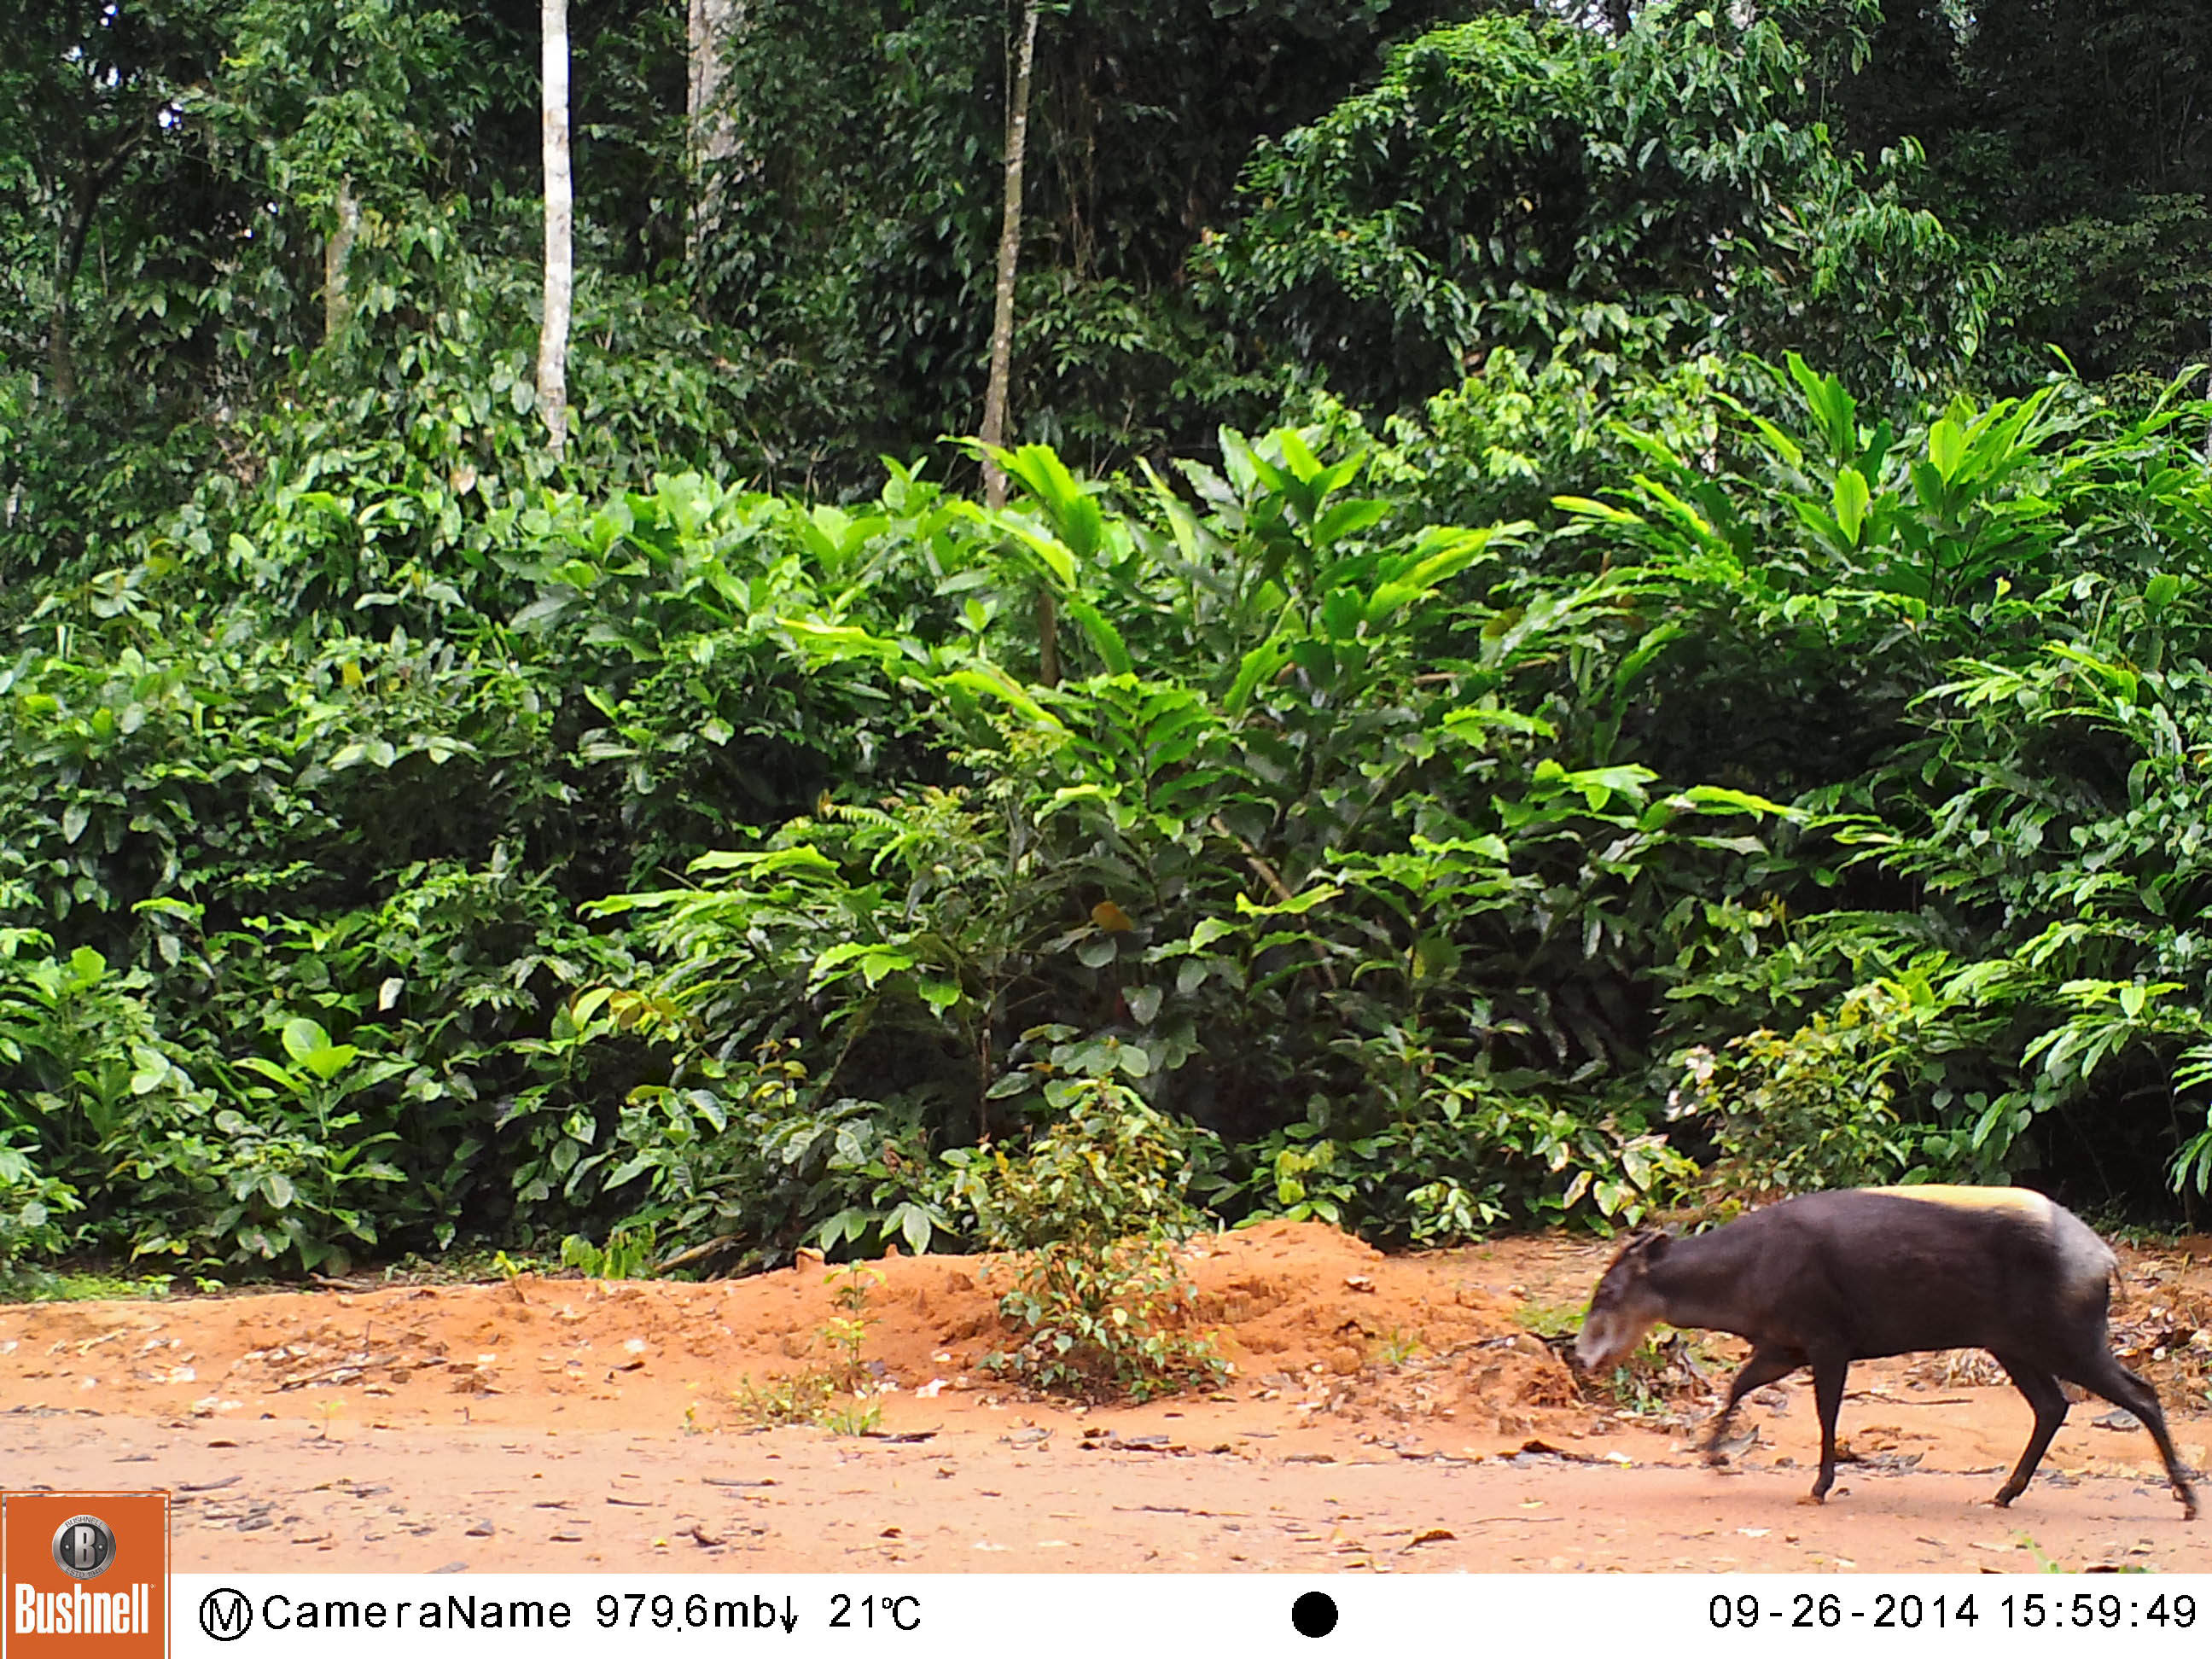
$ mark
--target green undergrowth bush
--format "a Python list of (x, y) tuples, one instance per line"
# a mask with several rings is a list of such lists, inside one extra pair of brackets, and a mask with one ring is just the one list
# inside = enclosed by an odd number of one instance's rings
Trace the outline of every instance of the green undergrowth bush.
[(1396, 1028), (1359, 1047), (1375, 1086), (1371, 1097), (1347, 1109), (1317, 1094), (1308, 1100), (1306, 1116), (1237, 1150), (1250, 1172), (1239, 1182), (1221, 1172), (1212, 1189), (1216, 1208), (1340, 1225), (1386, 1243), (1430, 1247), (1465, 1242), (1502, 1227), (1559, 1225), (1580, 1213), (1604, 1226), (1676, 1201), (1696, 1180), (1695, 1165), (1665, 1142), (1656, 1112), (1638, 1096), (1626, 1096), (1613, 1111), (1579, 1110), (1534, 1071), (1495, 1075), (1479, 1066), (1454, 1066), (1423, 1046), (1416, 1035)]
[[(240, 501), (166, 519), (111, 569), (10, 597), (0, 801), (0, 1123), (21, 1158), (17, 1256), (106, 1250), (198, 1273), (300, 1273), (418, 1249), (652, 1249), (678, 1272), (775, 1267), (798, 1250), (972, 1249), (1014, 1224), (979, 1208), (983, 1166), (1018, 1180), (1106, 1135), (1139, 1164), (1176, 1147), (1180, 1199), (1219, 1221), (1294, 1215), (1427, 1246), (1512, 1224), (1630, 1225), (1701, 1187), (1692, 1153), (1747, 1188), (2065, 1171), (2143, 1203), (2207, 1181), (2203, 757), (2209, 751), (2201, 404), (2118, 415), (2062, 382), (2023, 398), (1880, 415), (1807, 363), (1713, 359), (1657, 379), (1502, 356), (1426, 417), (1372, 429), (1347, 409), (1219, 445), (1218, 462), (1086, 481), (1041, 446), (1000, 453), (1016, 497), (991, 509), (896, 466), (875, 501), (829, 507), (677, 473), (590, 496), (514, 480), (431, 514), (306, 458)], [(1034, 1360), (1114, 1370), (1112, 1304), (1066, 1284), (1030, 1298), (1053, 1336)], [(1175, 1293), (1159, 1258), (1099, 1237), (1109, 1279)], [(1042, 1206), (1023, 1237), (1104, 1224)]]
[[(1638, 8), (1634, 26), (1620, 34), (1540, 12), (1497, 12), (1431, 30), (1397, 47), (1378, 78), (1313, 122), (1259, 145), (1243, 173), (1240, 218), (1201, 246), (1193, 266), (1224, 312), (1297, 367), (1366, 406), (1401, 411), (1474, 369), (1497, 346), (1589, 359), (1595, 374), (1716, 349), (1814, 349), (1857, 386), (1919, 394), (1948, 382), (1974, 350), (1986, 322), (1995, 273), (1929, 208), (1936, 182), (1912, 139), (1868, 155), (1841, 146), (1820, 112), (1803, 20), (1664, 1)], [(1871, 26), (1866, 8), (1828, 8), (1823, 28), (1850, 35)]]
[(1000, 1298), (1000, 1315), (1018, 1329), (1018, 1346), (986, 1361), (1025, 1383), (1049, 1392), (1138, 1400), (1224, 1376), (1229, 1369), (1194, 1326), (1196, 1295), (1176, 1256), (1176, 1246), (1199, 1222), (1188, 1194), (1194, 1141), (1189, 1131), (1154, 1112), (1126, 1083), (1101, 1076), (1054, 1080), (1046, 1085), (1047, 1102), (1065, 1115), (1017, 1157), (996, 1149), (971, 1152), (961, 1159), (962, 1192), (978, 1216), (982, 1238), (993, 1248), (1013, 1251), (1013, 1286)]

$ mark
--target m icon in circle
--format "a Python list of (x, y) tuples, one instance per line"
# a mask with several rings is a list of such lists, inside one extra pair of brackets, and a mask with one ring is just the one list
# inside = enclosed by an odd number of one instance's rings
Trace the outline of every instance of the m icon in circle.
[(198, 1618), (204, 1635), (217, 1642), (230, 1643), (245, 1636), (252, 1626), (253, 1613), (250, 1600), (241, 1592), (225, 1587), (211, 1590), (204, 1597)]
[(113, 1565), (116, 1553), (115, 1534), (105, 1521), (91, 1514), (78, 1514), (63, 1522), (52, 1535), (52, 1555), (55, 1565), (70, 1577), (82, 1581), (98, 1577)]

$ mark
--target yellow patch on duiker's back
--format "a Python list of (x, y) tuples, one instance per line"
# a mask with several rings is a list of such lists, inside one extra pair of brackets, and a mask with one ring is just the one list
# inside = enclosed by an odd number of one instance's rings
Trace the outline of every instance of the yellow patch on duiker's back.
[(1880, 1194), (1966, 1208), (2007, 1210), (2039, 1216), (2049, 1214), (2051, 1201), (2041, 1194), (2021, 1188), (1926, 1184), (1865, 1189)]

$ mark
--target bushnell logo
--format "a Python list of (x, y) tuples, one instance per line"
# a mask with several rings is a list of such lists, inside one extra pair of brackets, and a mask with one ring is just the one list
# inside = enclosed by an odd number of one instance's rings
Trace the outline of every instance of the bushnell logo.
[(91, 1514), (79, 1514), (64, 1521), (52, 1535), (52, 1553), (54, 1564), (70, 1577), (82, 1581), (98, 1577), (112, 1565), (116, 1554), (115, 1534), (105, 1521)]
[(0, 1659), (168, 1659), (169, 1518), (167, 1492), (96, 1491), (0, 1492)]

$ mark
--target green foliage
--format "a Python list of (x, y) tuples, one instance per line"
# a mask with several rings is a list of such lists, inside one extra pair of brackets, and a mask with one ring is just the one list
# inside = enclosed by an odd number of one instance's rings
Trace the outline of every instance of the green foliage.
[[(2196, 1075), (2175, 1064), (2194, 1042), (2194, 847), (2195, 644), (2203, 623), (2192, 569), (2204, 544), (2205, 475), (2191, 447), (2203, 410), (2168, 398), (2137, 419), (2117, 420), (2057, 387), (1984, 408), (1961, 398), (1911, 424), (1867, 423), (1840, 386), (1792, 361), (1797, 430), (1748, 410), (1742, 472), (1720, 477), (1656, 445), (1629, 511), (1595, 502), (1569, 502), (1616, 557), (1640, 561), (1699, 621), (1652, 684), (1663, 702), (1644, 727), (1655, 765), (1680, 763), (1650, 738), (1716, 701), (1740, 709), (1725, 742), (1698, 750), (1721, 777), (1786, 778), (1806, 809), (1809, 837), (1770, 871), (1789, 882), (1756, 905), (1708, 913), (1723, 928), (1666, 968), (1679, 1030), (1773, 1006), (1796, 1037), (1759, 1037), (1737, 1104), (1778, 1088), (1798, 1133), (1823, 1122), (1843, 1135), (1842, 1168), (1912, 1167), (1987, 1178), (2081, 1155), (2110, 1190), (2132, 1187), (2186, 1141), (2179, 1097)], [(1766, 723), (1729, 676), (1764, 653), (1766, 691), (1798, 685), (1818, 716)], [(1881, 1121), (1885, 1028), (1900, 1020), (1911, 1059), (1896, 1078), (1901, 1132)], [(1794, 1139), (1779, 1132), (1750, 1150), (1771, 1169)]]
[(842, 1386), (848, 1393), (856, 1393), (862, 1388), (862, 1354), (867, 1328), (877, 1321), (868, 1310), (869, 1293), (883, 1281), (881, 1272), (851, 1263), (830, 1275), (833, 1299), (841, 1312), (824, 1326), (824, 1335), (840, 1357)]
[(178, 1282), (167, 1273), (131, 1277), (102, 1271), (51, 1271), (40, 1267), (18, 1267), (10, 1277), (0, 1279), (0, 1293), (9, 1299), (30, 1302), (160, 1300), (171, 1295)]
[[(1411, 1033), (1394, 1030), (1358, 1046), (1361, 1064), (1388, 1109), (1344, 1109), (1319, 1094), (1308, 1099), (1305, 1121), (1290, 1123), (1239, 1151), (1251, 1164), (1236, 1207), (1294, 1220), (1317, 1219), (1388, 1242), (1431, 1248), (1464, 1243), (1504, 1225), (1555, 1225), (1583, 1217), (1602, 1227), (1633, 1224), (1683, 1195), (1695, 1176), (1692, 1164), (1642, 1121), (1646, 1115), (1632, 1099), (1620, 1103), (1631, 1122), (1553, 1096), (1539, 1073), (1495, 1075), (1480, 1067), (1444, 1065)], [(1220, 1205), (1237, 1189), (1224, 1183)]]
[[(1191, 1144), (1188, 1193), (1223, 1216), (1312, 1216), (1402, 1243), (1448, 1243), (1504, 1224), (1628, 1224), (1692, 1185), (1651, 1058), (1698, 1045), (1729, 1058), (1711, 1103), (1746, 1181), (2030, 1170), (2080, 1135), (2113, 1079), (2132, 1103), (2115, 1170), (2176, 1167), (2191, 1194), (2206, 1163), (2189, 1092), (2211, 1035), (2191, 1023), (2198, 555), (2211, 518), (2179, 398), (2122, 420), (2075, 388), (1881, 416), (1804, 362), (1702, 361), (1671, 375), (1498, 355), (1484, 376), (1376, 437), (1354, 410), (1316, 399), (1314, 424), (1219, 437), (1221, 465), (1086, 481), (1042, 445), (1000, 453), (1018, 500), (986, 510), (901, 467), (866, 507), (812, 506), (678, 472), (599, 495), (471, 487), (459, 520), (320, 471), (173, 514), (106, 576), (46, 586), (5, 679), (16, 766), (0, 784), (4, 1093), (25, 1155), (83, 1200), (38, 1248), (103, 1246), (263, 1272), (464, 1242), (644, 1238), (692, 1269), (976, 1243), (975, 1150), (1069, 1146), (1076, 1089), (1122, 1090)], [(1060, 617), (1060, 682), (1036, 683), (1038, 593)], [(1058, 1334), (1100, 1376), (1098, 1307)], [(1444, 502), (1529, 516), (1464, 527), (1438, 520)]]
[[(1693, 356), (1653, 374), (1606, 354), (1563, 348), (1545, 357), (1500, 347), (1487, 353), (1478, 371), (1428, 399), (1416, 413), (1395, 416), (1385, 425), (1389, 445), (1376, 453), (1374, 476), (1407, 493), (1436, 521), (1472, 524), (1517, 519), (1556, 523), (1555, 497), (1593, 495), (1645, 465), (1638, 439), (1648, 434), (1676, 454), (1704, 454), (1723, 439), (1725, 409), (1717, 392), (1739, 387), (1743, 364), (1713, 356)], [(1339, 422), (1358, 422), (1356, 414), (1323, 400), (1324, 413)], [(1557, 560), (1568, 550), (1539, 541), (1528, 549)]]
[(877, 1321), (868, 1310), (869, 1293), (883, 1281), (881, 1273), (854, 1264), (824, 1276), (840, 1312), (826, 1322), (817, 1336), (839, 1355), (837, 1371), (814, 1366), (763, 1382), (743, 1378), (732, 1393), (732, 1402), (741, 1417), (764, 1426), (810, 1423), (836, 1435), (857, 1436), (874, 1431), (881, 1419), (881, 1405), (869, 1400), (862, 1354), (867, 1328)]
[[(1223, 1218), (1304, 1214), (1419, 1243), (1528, 1222), (1615, 1227), (1683, 1192), (1699, 1133), (1756, 1182), (2069, 1172), (2102, 1200), (2212, 1192), (2202, 840), (2209, 495), (2196, 385), (2207, 295), (2204, 15), (2184, 0), (2029, 3), (1510, 6), (1431, 0), (1060, 7), (1047, 22), (1033, 94), (1005, 507), (940, 483), (969, 475), (1002, 198), (1006, 15), (969, 0), (837, 9), (757, 0), (731, 40), (726, 159), (701, 165), (679, 11), (622, 0), (574, 19), (578, 265), (567, 455), (551, 461), (535, 405), (540, 125), (526, 14), (383, 0), (173, 0), (27, 9), (0, 81), (0, 1260), (147, 1255), (198, 1274), (342, 1269), (356, 1257), (591, 1241), (602, 1267), (651, 1243), (686, 1269), (975, 1244), (977, 1150), (1073, 1156), (1074, 1103), (1115, 1090), (1190, 1143), (1189, 1193)], [(1666, 1121), (1667, 1055), (1716, 1055), (1705, 1110)]]
[(2045, 379), (2054, 344), (2081, 374), (2114, 394), (2148, 403), (2179, 366), (2203, 354), (2212, 262), (2205, 216), (2212, 185), (2212, 113), (2186, 94), (2212, 57), (2212, 17), (2190, 0), (2090, 0), (2063, 7), (2008, 0), (1971, 9), (1888, 0), (1868, 52), (1820, 76), (1818, 95), (1842, 129), (1869, 149), (1913, 134), (1931, 156), (1929, 179), (1947, 219), (1988, 250), (2001, 275), (1993, 311), (2011, 322), (1993, 332), (1979, 374), (2006, 390), (2026, 390)]
[[(1343, 1139), (1423, 1172), (1338, 1212), (1367, 1225), (1458, 1237), (1510, 1214), (1632, 1214), (1674, 1174), (1648, 1162), (1641, 1117), (1626, 1129), (1575, 1122), (1544, 1080), (1561, 1063), (1632, 1067), (1640, 1014), (1630, 998), (1590, 1002), (1593, 955), (1631, 971), (1692, 870), (1728, 866), (1759, 845), (1714, 823), (1782, 812), (1742, 791), (1654, 792), (1643, 768), (1561, 763), (1553, 721), (1510, 706), (1568, 643), (1604, 689), (1598, 726), (1565, 741), (1605, 752), (1652, 648), (1610, 666), (1604, 656), (1633, 596), (1608, 580), (1562, 600), (1429, 608), (1498, 558), (1522, 530), (1386, 532), (1391, 501), (1351, 493), (1368, 459), (1358, 448), (1327, 461), (1290, 428), (1254, 441), (1225, 433), (1226, 473), (1187, 468), (1202, 511), (1155, 479), (1131, 501), (1077, 483), (1050, 452), (1031, 447), (1001, 456), (1030, 507), (939, 517), (939, 594), (963, 596), (962, 627), (929, 647), (845, 622), (787, 631), (859, 689), (879, 672), (927, 708), (960, 783), (920, 785), (860, 806), (824, 799), (751, 847), (696, 859), (693, 886), (610, 896), (592, 914), (630, 918), (659, 963), (630, 1029), (667, 1054), (672, 1079), (634, 1097), (675, 1120), (750, 1092), (732, 1053), (794, 1036), (831, 1060), (809, 1096), (846, 1097), (842, 1117), (903, 1100), (911, 1130), (878, 1173), (860, 1127), (841, 1132), (839, 1163), (873, 1187), (811, 1224), (827, 1248), (902, 1230), (919, 1249), (945, 1221), (917, 1166), (1042, 1112), (1039, 1085), (1067, 1073), (1124, 1077), (1155, 1102), (1240, 1134), (1276, 1129), (1262, 1095), (1350, 1091)], [(1052, 588), (1092, 672), (1055, 687), (1022, 686), (999, 663), (1027, 646), (1000, 598)], [(1470, 1075), (1464, 1094), (1401, 1086), (1414, 1067), (1361, 1058), (1411, 1021)], [(670, 1201), (728, 1180), (723, 1216), (788, 1214), (763, 1200), (768, 1170), (713, 1175), (657, 1153)], [(744, 1248), (776, 1249), (755, 1225)]]
[[(588, 1119), (576, 1120), (565, 1185), (579, 1193), (590, 1182), (624, 1212), (662, 1237), (693, 1241), (681, 1258), (744, 1269), (779, 1265), (804, 1243), (828, 1251), (876, 1253), (895, 1241), (918, 1253), (959, 1236), (952, 1212), (953, 1173), (927, 1155), (933, 1128), (923, 1097), (911, 1094), (884, 1101), (830, 1096), (808, 1073), (793, 1044), (769, 1041), (743, 1061), (693, 1055), (678, 1060), (670, 1082), (638, 1085), (604, 1141)], [(615, 1004), (640, 1030), (653, 1030), (661, 1016), (639, 999)]]
[(1024, 1333), (1019, 1348), (991, 1358), (1012, 1375), (1043, 1390), (1140, 1400), (1221, 1376), (1225, 1369), (1203, 1337), (1188, 1330), (1196, 1297), (1174, 1255), (1174, 1242), (1196, 1219), (1187, 1197), (1192, 1141), (1188, 1133), (1152, 1110), (1127, 1085), (1106, 1075), (1048, 1083), (1047, 1103), (1066, 1115), (1017, 1159), (996, 1150), (963, 1160), (963, 1190), (993, 1247), (1017, 1251), (1014, 1287), (1001, 1299), (1000, 1312)]
[(759, 1382), (749, 1377), (741, 1379), (732, 1391), (732, 1405), (742, 1419), (763, 1427), (820, 1423), (831, 1407), (836, 1390), (836, 1379), (826, 1370), (812, 1368)]
[(1880, 983), (1848, 993), (1833, 1017), (1820, 1012), (1788, 1038), (1764, 1028), (1731, 1039), (1720, 1053), (1698, 1047), (1684, 1055), (1686, 1087), (1669, 1103), (1677, 1113), (1710, 1112), (1717, 1118), (1714, 1137), (1727, 1161), (1722, 1178), (1730, 1188), (1749, 1193), (1788, 1193), (1842, 1187), (1892, 1184), (1911, 1164), (1911, 1150), (1892, 1105), (1906, 1034), (1902, 1029), (1905, 1001), (1894, 987)]
[[(840, 493), (863, 487), (874, 456), (888, 452), (907, 461), (943, 434), (972, 431), (982, 394), (1003, 182), (1009, 28), (1003, 9), (968, 0), (831, 12), (790, 0), (757, 0), (730, 57), (735, 146), (723, 223), (697, 258), (702, 310), (758, 341), (749, 416), (771, 483)], [(1265, 381), (1233, 360), (1216, 318), (1193, 303), (1182, 268), (1186, 254), (1225, 209), (1255, 137), (1306, 120), (1373, 73), (1388, 41), (1468, 8), (1452, 0), (1309, 0), (1200, 8), (1143, 0), (1137, 4), (1060, 6), (1046, 15), (1031, 98), (1012, 407), (1018, 430), (1098, 472), (1206, 437), (1218, 421), (1265, 414)]]
[(1813, 346), (1863, 388), (1922, 391), (1942, 384), (1978, 343), (1990, 279), (1916, 195), (1919, 150), (1909, 140), (1870, 166), (1834, 144), (1807, 95), (1807, 55), (1774, 17), (1742, 24), (1724, 9), (1653, 3), (1619, 40), (1543, 17), (1498, 15), (1438, 30), (1395, 51), (1380, 83), (1255, 154), (1242, 186), (1245, 216), (1201, 260), (1222, 303), (1258, 336), (1361, 404), (1407, 409), (1473, 370), (1494, 347), (1649, 363), (1665, 353)]
[(562, 1240), (560, 1260), (563, 1267), (574, 1267), (593, 1279), (629, 1279), (652, 1277), (658, 1251), (649, 1229), (619, 1225), (610, 1231), (605, 1246), (598, 1246), (577, 1234)]
[(61, 1218), (82, 1207), (76, 1192), (63, 1181), (41, 1174), (23, 1148), (0, 1139), (0, 1282), (13, 1283), (22, 1272), (25, 1259), (58, 1253), (66, 1237)]

